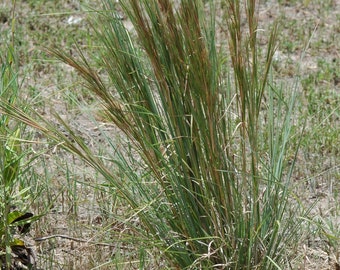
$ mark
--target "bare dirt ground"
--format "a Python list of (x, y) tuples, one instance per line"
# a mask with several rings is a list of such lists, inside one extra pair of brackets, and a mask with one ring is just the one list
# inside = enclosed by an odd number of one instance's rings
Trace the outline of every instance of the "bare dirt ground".
[[(339, 269), (340, 223), (340, 160), (339, 156), (340, 98), (340, 0), (314, 0), (276, 1), (260, 1), (259, 14), (260, 42), (266, 45), (268, 29), (274, 21), (279, 20), (280, 29), (278, 50), (275, 56), (274, 76), (291, 88), (298, 78), (297, 86), (301, 94), (297, 108), (296, 124), (301, 126), (303, 116), (307, 116), (305, 132), (297, 159), (294, 189), (304, 206), (314, 206), (311, 213), (316, 222), (324, 222), (326, 233), (337, 237), (323, 238), (318, 233), (315, 225), (306, 226), (306, 238), (301, 240), (298, 257), (292, 264), (292, 268), (304, 270)], [(82, 162), (53, 147), (42, 149), (38, 144), (32, 147), (37, 151), (42, 151), (41, 158), (34, 163), (35, 192), (40, 195), (31, 203), (32, 212), (46, 214), (33, 227), (27, 240), (36, 248), (37, 260), (40, 269), (112, 269), (112, 265), (105, 266), (113, 257), (126, 256), (133, 253), (129, 247), (119, 245), (120, 232), (129, 229), (123, 227), (121, 222), (115, 219), (115, 213), (124, 209), (107, 190), (99, 176)], [(99, 152), (106, 148), (104, 134), (111, 134), (116, 141), (124, 141), (119, 132), (111, 125), (101, 120), (97, 113), (97, 104), (80, 84), (80, 79), (69, 67), (54, 60), (44, 52), (44, 47), (56, 46), (64, 49), (72, 54), (76, 54), (74, 43), (91, 53), (95, 53), (96, 42), (91, 34), (89, 6), (95, 6), (96, 1), (60, 0), (56, 1), (28, 0), (17, 1), (15, 13), (16, 21), (16, 43), (22, 76), (22, 96), (28, 99), (38, 112), (55, 122), (52, 113), (57, 111), (85, 141)], [(0, 4), (0, 45), (2, 50), (3, 40), (9, 40), (11, 0), (6, 0)], [(133, 262), (135, 255), (131, 255), (131, 264), (121, 265), (119, 269), (137, 269), (139, 265)], [(43, 143), (47, 142), (36, 133), (34, 139)], [(93, 60), (100, 68), (100, 60), (94, 56)], [(48, 236), (42, 241), (34, 241), (33, 239)], [(153, 269), (163, 269), (159, 266), (152, 264)]]

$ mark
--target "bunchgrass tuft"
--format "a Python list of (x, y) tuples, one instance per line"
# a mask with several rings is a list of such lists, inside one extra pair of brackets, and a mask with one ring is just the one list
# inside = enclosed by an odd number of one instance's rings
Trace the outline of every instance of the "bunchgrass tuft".
[[(75, 59), (58, 49), (49, 49), (52, 54), (74, 68), (84, 79), (86, 86), (102, 105), (106, 120), (115, 124), (126, 136), (133, 151), (125, 153), (111, 146), (118, 154), (112, 158), (94, 154), (61, 118), (56, 117), (66, 128), (71, 140), (50, 125), (43, 126), (19, 111), (13, 112), (12, 107), (2, 101), (2, 110), (41, 130), (44, 134), (57, 142), (61, 142), (60, 146), (81, 157), (106, 179), (116, 194), (125, 201), (132, 210), (130, 222), (133, 217), (139, 217), (135, 225), (135, 238), (131, 242), (142, 246), (140, 264), (143, 266), (144, 250), (156, 250), (165, 256), (168, 265), (180, 269), (281, 269), (287, 269), (293, 243), (301, 223), (297, 212), (292, 212), (288, 206), (290, 196), (289, 185), (293, 166), (287, 166), (287, 152), (292, 133), (292, 113), (294, 109), (295, 93), (287, 97), (283, 89), (274, 87), (270, 78), (271, 63), (276, 47), (277, 26), (274, 24), (266, 49), (258, 47), (257, 37), (258, 31), (256, 1), (224, 1), (220, 4), (213, 1), (198, 1), (184, 0), (177, 2), (165, 0), (131, 0), (121, 2), (121, 7), (133, 26), (133, 33), (128, 32), (111, 1), (103, 1), (104, 10), (98, 13), (93, 23), (95, 32), (100, 44), (103, 75), (94, 68), (83, 52), (79, 51), (79, 58)], [(216, 24), (216, 10), (222, 10), (224, 19), (221, 24)], [(112, 161), (116, 168), (112, 170), (107, 161)]]

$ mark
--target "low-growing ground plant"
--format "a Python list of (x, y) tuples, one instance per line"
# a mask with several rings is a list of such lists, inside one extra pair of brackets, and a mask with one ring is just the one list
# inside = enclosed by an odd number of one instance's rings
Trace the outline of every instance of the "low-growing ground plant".
[[(29, 208), (29, 198), (28, 193), (30, 186), (20, 186), (21, 180), (26, 169), (22, 163), (27, 153), (21, 147), (25, 125), (18, 121), (9, 117), (8, 115), (0, 114), (0, 140), (1, 144), (0, 151), (0, 246), (0, 269), (25, 269), (23, 267), (33, 267), (35, 264), (32, 251), (26, 244), (23, 237), (29, 230), (30, 224), (34, 218), (32, 213), (28, 212)], [(16, 68), (16, 60), (13, 46), (9, 45), (7, 51), (0, 54), (1, 65), (0, 76), (0, 99), (5, 101), (12, 106), (16, 106), (20, 88)]]

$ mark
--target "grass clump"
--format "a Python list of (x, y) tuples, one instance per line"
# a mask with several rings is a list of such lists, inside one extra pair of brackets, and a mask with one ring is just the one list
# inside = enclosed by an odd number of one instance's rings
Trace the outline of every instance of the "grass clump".
[[(60, 50), (50, 50), (53, 54), (77, 70), (85, 80), (85, 85), (104, 107), (105, 119), (115, 124), (128, 138), (134, 160), (132, 164), (129, 154), (121, 152), (112, 144), (117, 155), (108, 157), (94, 154), (76, 134), (59, 118), (60, 122), (66, 127), (72, 140), (50, 126), (43, 128), (22, 113), (16, 113), (15, 117), (38, 128), (52, 139), (63, 142), (60, 146), (81, 157), (104, 177), (118, 196), (128, 204), (132, 211), (131, 218), (125, 220), (135, 231), (137, 236), (132, 240), (142, 244), (141, 250), (155, 248), (166, 257), (169, 266), (179, 269), (275, 269), (286, 268), (291, 254), (287, 249), (292, 247), (300, 225), (297, 213), (288, 208), (290, 179), (293, 166), (287, 167), (287, 153), (292, 133), (292, 115), (295, 97), (294, 93), (287, 98), (283, 90), (270, 84), (270, 68), (276, 44), (276, 25), (270, 36), (265, 53), (258, 48), (257, 37), (258, 32), (255, 1), (246, 1), (245, 5), (235, 1), (211, 2), (183, 0), (178, 3), (160, 0), (121, 1), (121, 7), (134, 27), (134, 34), (129, 33), (115, 11), (112, 1), (103, 1), (104, 10), (98, 13), (94, 26), (100, 45), (102, 68), (108, 77), (101, 76), (81, 51), (79, 59), (72, 58)], [(224, 20), (220, 30), (215, 17), (217, 8), (223, 13)], [(3, 103), (2, 110), (11, 114), (11, 107)], [(140, 219), (133, 224), (129, 223), (135, 215)], [(114, 171), (110, 169), (109, 160), (117, 167)], [(139, 266), (143, 268), (143, 257)]]

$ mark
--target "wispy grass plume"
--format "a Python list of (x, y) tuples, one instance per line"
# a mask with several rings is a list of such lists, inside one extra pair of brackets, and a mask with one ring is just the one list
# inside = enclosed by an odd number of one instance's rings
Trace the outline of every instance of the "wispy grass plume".
[[(61, 146), (85, 159), (89, 164), (102, 174), (134, 211), (140, 220), (138, 228), (143, 245), (155, 247), (165, 255), (170, 265), (178, 269), (277, 269), (285, 265), (286, 251), (297, 231), (300, 222), (287, 210), (289, 180), (292, 171), (284, 168), (287, 149), (291, 134), (291, 114), (294, 107), (294, 95), (287, 99), (281, 89), (275, 89), (268, 84), (272, 58), (275, 50), (276, 26), (271, 34), (265, 54), (258, 48), (256, 6), (256, 1), (224, 1), (220, 4), (214, 2), (183, 0), (176, 3), (166, 0), (131, 0), (121, 2), (121, 7), (134, 27), (132, 35), (125, 27), (124, 23), (117, 15), (112, 1), (103, 1), (104, 10), (99, 12), (93, 25), (101, 46), (102, 68), (108, 74), (108, 79), (101, 76), (81, 51), (79, 59), (72, 58), (61, 50), (51, 49), (52, 54), (74, 68), (84, 79), (86, 86), (101, 103), (108, 119), (125, 133), (135, 152), (141, 168), (134, 170), (123, 152), (113, 161), (121, 173), (119, 177), (105, 165), (105, 161), (91, 152), (80, 138), (68, 129), (75, 142), (69, 140), (52, 127), (41, 128), (46, 135), (63, 142)], [(218, 26), (215, 19), (216, 9), (221, 9), (224, 13), (223, 26)], [(217, 42), (222, 43), (221, 50), (217, 51)], [(227, 40), (223, 40), (223, 36), (218, 29), (227, 35)], [(23, 117), (26, 124), (32, 121)], [(11, 110), (2, 105), (3, 110)]]

